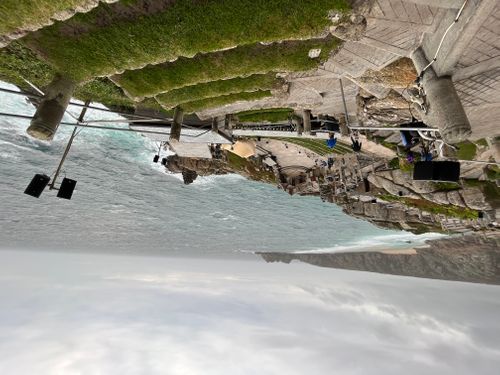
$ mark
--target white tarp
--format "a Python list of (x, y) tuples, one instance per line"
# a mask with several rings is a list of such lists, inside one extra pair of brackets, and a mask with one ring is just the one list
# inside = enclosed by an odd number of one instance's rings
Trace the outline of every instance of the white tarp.
[(202, 158), (205, 159), (212, 159), (212, 154), (211, 154), (209, 145), (206, 144), (188, 143), (174, 141), (170, 141), (169, 145), (172, 151), (180, 157)]

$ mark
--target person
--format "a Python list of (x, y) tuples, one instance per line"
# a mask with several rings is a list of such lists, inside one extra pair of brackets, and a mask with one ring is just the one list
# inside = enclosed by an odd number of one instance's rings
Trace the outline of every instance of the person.
[(333, 167), (334, 161), (333, 157), (329, 157), (328, 159), (327, 166), (328, 164), (328, 169), (331, 169), (332, 165)]
[(423, 143), (421, 149), (421, 160), (424, 161), (432, 161), (433, 159), (432, 153), (430, 152), (428, 147)]
[(330, 133), (329, 138), (326, 142), (327, 146), (331, 149), (332, 149), (336, 146), (337, 140), (334, 133)]
[(408, 151), (406, 157), (406, 161), (407, 159), (408, 163), (413, 163), (415, 160), (414, 153), (412, 151)]
[(358, 142), (360, 141), (356, 138), (356, 139), (351, 136), (351, 141), (352, 143), (351, 148), (356, 152), (360, 152), (362, 147), (362, 142)]

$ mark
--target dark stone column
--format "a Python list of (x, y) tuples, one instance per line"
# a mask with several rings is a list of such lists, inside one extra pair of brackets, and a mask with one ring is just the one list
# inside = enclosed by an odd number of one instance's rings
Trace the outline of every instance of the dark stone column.
[[(430, 126), (439, 128), (442, 138), (448, 143), (455, 144), (465, 140), (471, 135), (471, 126), (465, 112), (450, 76), (446, 76), (438, 77), (431, 65), (424, 73), (422, 80), (422, 84), (425, 91), (428, 107), (428, 113), (424, 117), (424, 121)], [(419, 74), (428, 64), (424, 51), (420, 48), (413, 53), (412, 59)]]
[(170, 140), (174, 140), (178, 141), (180, 140), (181, 130), (183, 118), (184, 113), (182, 108), (177, 106), (174, 110), (174, 114), (170, 135)]
[(233, 128), (233, 122), (234, 122), (232, 114), (227, 114), (225, 117), (225, 130), (232, 130)]
[(54, 78), (46, 89), (45, 94), (27, 130), (28, 135), (41, 140), (48, 141), (52, 140), (58, 128), (73, 94), (76, 84), (72, 81), (58, 74)]
[(311, 133), (311, 121), (310, 117), (311, 115), (311, 111), (309, 110), (304, 110), (303, 113), (303, 126), (304, 132), (306, 135), (310, 135)]

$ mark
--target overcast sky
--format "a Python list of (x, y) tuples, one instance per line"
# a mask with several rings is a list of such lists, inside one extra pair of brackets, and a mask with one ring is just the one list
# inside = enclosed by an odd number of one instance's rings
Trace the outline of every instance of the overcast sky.
[(299, 264), (266, 264), (260, 261), (227, 261), (39, 253), (0, 251), (0, 374), (30, 375), (115, 374), (231, 374), (287, 374), (496, 374), (500, 368), (500, 287), (398, 277), (318, 268)]

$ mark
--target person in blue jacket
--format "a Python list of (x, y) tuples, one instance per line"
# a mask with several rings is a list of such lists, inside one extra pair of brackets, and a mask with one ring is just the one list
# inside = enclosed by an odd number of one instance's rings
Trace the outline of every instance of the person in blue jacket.
[(326, 142), (327, 146), (331, 149), (332, 149), (336, 146), (337, 140), (334, 133), (330, 133), (329, 139)]

